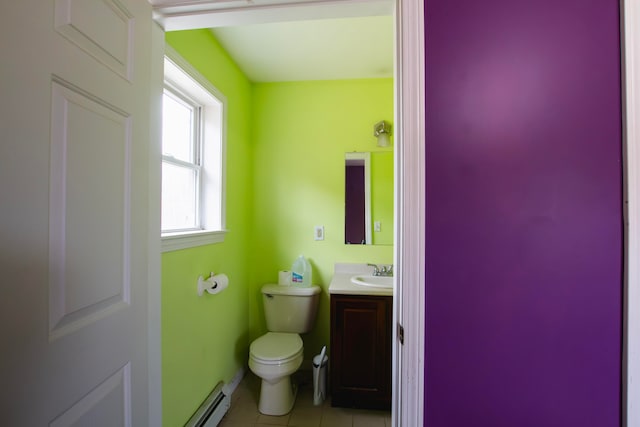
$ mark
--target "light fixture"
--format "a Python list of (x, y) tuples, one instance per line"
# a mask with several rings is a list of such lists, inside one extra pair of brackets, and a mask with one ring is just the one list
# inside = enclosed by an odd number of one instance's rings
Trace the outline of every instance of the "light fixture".
[(386, 122), (387, 121), (382, 120), (374, 125), (374, 136), (378, 138), (377, 147), (387, 147), (391, 145), (390, 139), (391, 129), (391, 125)]

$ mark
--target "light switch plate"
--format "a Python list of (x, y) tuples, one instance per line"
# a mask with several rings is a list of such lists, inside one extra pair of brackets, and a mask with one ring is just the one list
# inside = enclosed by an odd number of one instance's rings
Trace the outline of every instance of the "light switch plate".
[(381, 230), (381, 222), (379, 221), (375, 221), (374, 224), (374, 231), (376, 232), (380, 232)]

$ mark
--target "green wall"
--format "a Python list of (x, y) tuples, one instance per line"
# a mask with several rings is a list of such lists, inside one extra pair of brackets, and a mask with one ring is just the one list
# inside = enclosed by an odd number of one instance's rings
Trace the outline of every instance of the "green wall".
[[(265, 332), (259, 289), (262, 284), (277, 281), (277, 271), (288, 269), (299, 254), (305, 255), (312, 264), (314, 282), (324, 288), (315, 330), (302, 336), (305, 343), (305, 359), (310, 359), (319, 352), (323, 344), (329, 344), (329, 297), (327, 292), (332, 276), (335, 262), (364, 262), (391, 263), (393, 259), (393, 246), (344, 245), (344, 197), (345, 151), (389, 151), (393, 148), (378, 149), (373, 134), (373, 125), (383, 119), (393, 123), (393, 79), (367, 79), (365, 80), (319, 81), (254, 84), (253, 97), (253, 144), (254, 168), (253, 253), (250, 300), (251, 339)], [(325, 226), (325, 241), (314, 241), (314, 228), (317, 224)]]
[[(344, 153), (348, 151), (389, 151), (393, 149), (377, 149), (372, 125), (381, 120), (393, 121), (393, 81), (388, 79), (251, 84), (207, 30), (166, 33), (166, 41), (207, 78), (227, 97), (226, 223), (229, 230), (224, 243), (166, 253), (162, 256), (162, 338), (163, 424), (170, 427), (184, 424), (219, 380), (228, 382), (238, 370), (246, 366), (250, 341), (265, 331), (259, 288), (265, 283), (276, 283), (279, 270), (288, 269), (299, 254), (307, 256), (312, 264), (315, 283), (322, 286), (323, 291), (316, 329), (303, 336), (307, 361), (329, 342), (329, 308), (327, 291), (335, 262), (393, 262), (392, 245), (344, 245)], [(230, 286), (219, 295), (198, 297), (196, 291), (197, 277), (211, 272), (225, 272), (230, 278)], [(325, 241), (314, 241), (315, 225), (325, 226)], [(393, 213), (386, 212), (385, 223), (392, 220)]]
[[(162, 342), (163, 424), (170, 427), (183, 425), (219, 381), (229, 382), (234, 374), (245, 365), (248, 346), (249, 314), (248, 300), (250, 287), (248, 271), (252, 201), (252, 172), (250, 139), (251, 105), (251, 84), (219, 45), (208, 30), (166, 33), (166, 41), (227, 97), (226, 192), (226, 226), (228, 230), (224, 243), (165, 253), (162, 257)], [(226, 273), (229, 278), (229, 287), (219, 294), (197, 297), (196, 285), (199, 274), (205, 277), (212, 271)]]

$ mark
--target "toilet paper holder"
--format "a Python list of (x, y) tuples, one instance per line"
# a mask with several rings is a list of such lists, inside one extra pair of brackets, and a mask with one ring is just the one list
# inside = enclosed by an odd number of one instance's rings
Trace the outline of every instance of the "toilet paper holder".
[(198, 296), (202, 296), (205, 291), (210, 294), (216, 294), (220, 292), (225, 289), (228, 285), (228, 279), (226, 275), (222, 274), (214, 275), (214, 272), (211, 272), (209, 278), (205, 279), (201, 276), (198, 277), (197, 288), (198, 292)]

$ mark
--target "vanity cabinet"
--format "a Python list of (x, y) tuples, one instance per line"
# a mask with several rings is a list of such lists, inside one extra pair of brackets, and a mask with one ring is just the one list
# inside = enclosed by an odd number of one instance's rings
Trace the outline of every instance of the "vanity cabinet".
[(392, 392), (391, 386), (392, 310), (392, 296), (348, 295), (332, 294), (330, 311), (331, 315), (331, 348), (330, 377), (332, 406), (377, 409), (390, 409)]

